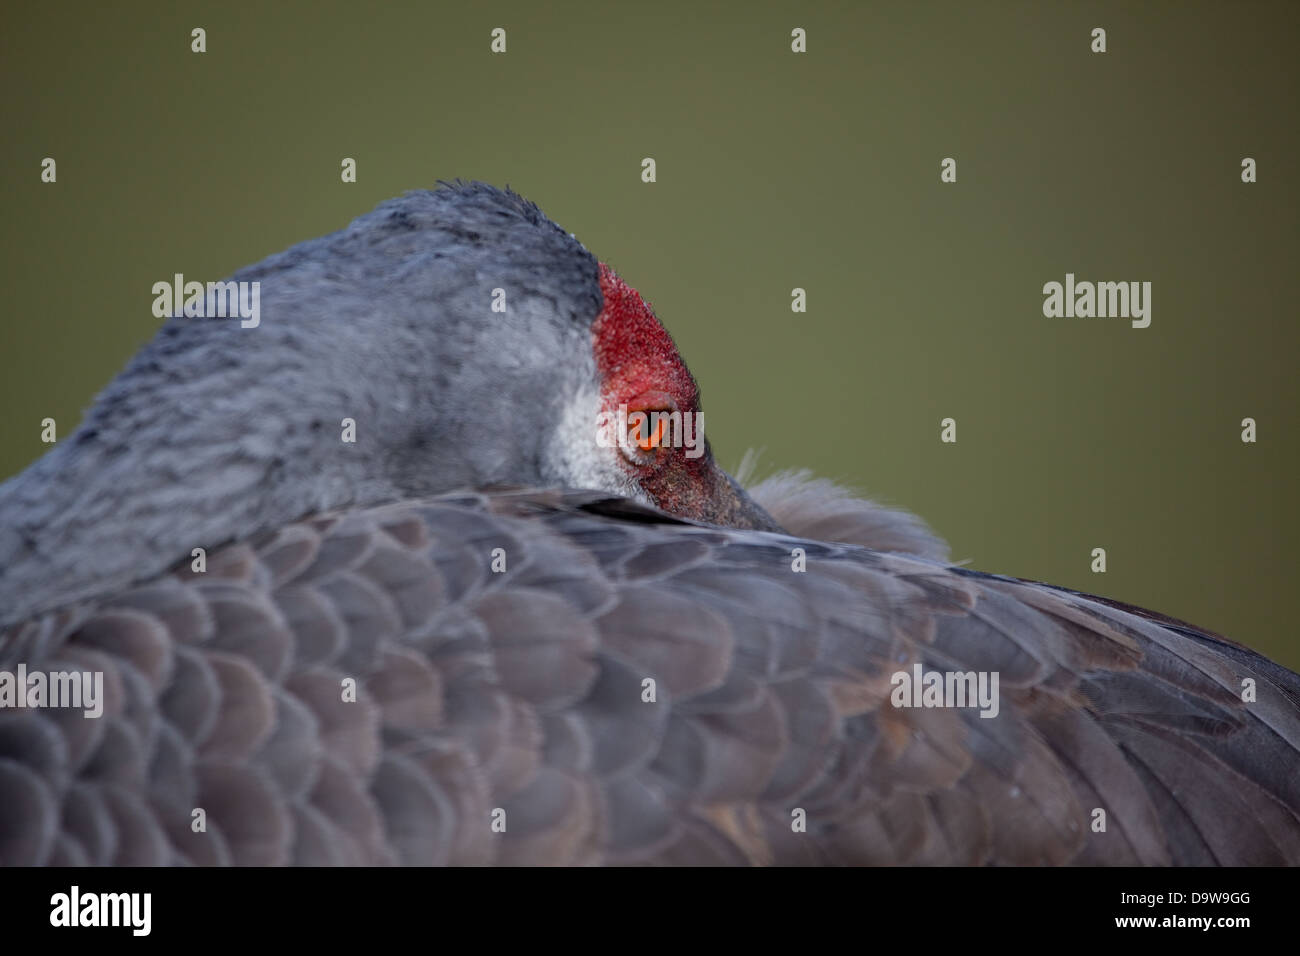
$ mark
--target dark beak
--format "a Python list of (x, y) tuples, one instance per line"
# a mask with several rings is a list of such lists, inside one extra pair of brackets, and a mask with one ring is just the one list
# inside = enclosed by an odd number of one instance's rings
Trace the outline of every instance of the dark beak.
[(715, 464), (714, 489), (708, 510), (712, 513), (701, 516), (699, 520), (728, 527), (785, 533), (784, 529), (774, 520), (770, 514), (755, 502), (733, 477)]

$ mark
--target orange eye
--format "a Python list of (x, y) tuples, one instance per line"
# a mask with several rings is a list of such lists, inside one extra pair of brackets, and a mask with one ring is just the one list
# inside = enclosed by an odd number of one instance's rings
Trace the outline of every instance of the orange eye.
[(644, 409), (647, 419), (647, 423), (653, 423), (652, 427), (648, 430), (644, 427), (638, 429), (637, 445), (644, 451), (649, 451), (660, 446), (668, 426), (665, 409)]
[(622, 406), (626, 419), (624, 425), (626, 444), (621, 444), (625, 456), (636, 465), (645, 466), (658, 457), (660, 450), (667, 447), (672, 440), (673, 420), (671, 416), (677, 412), (677, 405), (671, 396), (659, 390), (649, 390), (639, 394)]

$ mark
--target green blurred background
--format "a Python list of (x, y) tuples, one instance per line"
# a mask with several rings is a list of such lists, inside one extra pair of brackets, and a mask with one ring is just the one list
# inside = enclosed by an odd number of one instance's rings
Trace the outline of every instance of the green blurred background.
[[(40, 456), (39, 420), (53, 415), (66, 437), (90, 399), (154, 331), (151, 284), (176, 272), (213, 280), (299, 241), (338, 229), (383, 199), (457, 175), (516, 187), (615, 268), (653, 304), (701, 382), (711, 437), (725, 465), (761, 446), (765, 468), (803, 466), (924, 516), (975, 567), (1059, 583), (1151, 607), (1234, 637), (1300, 669), (1300, 642), (1291, 608), (1297, 581), (1297, 261), (1297, 49), (1300, 3), (676, 3), (638, 5), (263, 3), (7, 4), (1, 17), (4, 317), (0, 322), (0, 477)], [(1139, 331), (1120, 319), (1044, 319), (1041, 286), (1069, 272), (1081, 279), (1152, 281), (1153, 324)], [(939, 442), (940, 419), (957, 419), (958, 444)], [(508, 53), (489, 53), (491, 28), (506, 28)], [(57, 185), (39, 182), (44, 156), (58, 160)], [(357, 159), (359, 182), (340, 183), (340, 160)], [(1259, 183), (1239, 181), (1244, 156), (1258, 160)], [(1239, 441), (1244, 416), (1258, 420), (1258, 444)], [(1092, 548), (1107, 548), (1108, 573), (1090, 573)], [(808, 53), (790, 53), (790, 30), (807, 29)], [(1090, 53), (1090, 30), (1107, 29), (1108, 53)], [(940, 183), (942, 158), (958, 160), (958, 183)], [(208, 53), (190, 53), (192, 27), (206, 28)], [(641, 183), (640, 159), (656, 158), (658, 182)], [(808, 313), (790, 312), (794, 286), (808, 290)]]

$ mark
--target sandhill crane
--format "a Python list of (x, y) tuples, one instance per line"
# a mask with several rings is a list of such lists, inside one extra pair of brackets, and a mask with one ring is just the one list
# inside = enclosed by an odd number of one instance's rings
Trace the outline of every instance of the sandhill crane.
[(342, 231), (289, 249), (233, 276), (234, 283), (259, 283), (257, 322), (176, 313), (98, 398), (77, 431), (0, 489), (0, 861), (10, 864), (711, 863), (1295, 863), (1300, 861), (1300, 677), (1235, 643), (1158, 615), (1042, 584), (956, 568), (924, 525), (801, 475), (781, 475), (747, 493), (684, 428), (700, 410), (698, 388), (668, 335), (639, 295), (535, 207), (509, 191), (460, 183), (386, 202)]

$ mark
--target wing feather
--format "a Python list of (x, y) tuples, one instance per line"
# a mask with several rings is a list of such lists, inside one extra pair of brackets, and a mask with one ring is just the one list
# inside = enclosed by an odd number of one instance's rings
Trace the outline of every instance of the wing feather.
[[(920, 527), (836, 498), (831, 513), (852, 515), (852, 544), (694, 526), (635, 503), (590, 493), (524, 490), (450, 496), (310, 519), (213, 552), (201, 574), (186, 563), (167, 576), (25, 622), (0, 635), (0, 669), (92, 670), (104, 674), (103, 717), (67, 710), (0, 709), (0, 860), (6, 863), (405, 864), (1157, 864), (1300, 863), (1300, 677), (1228, 641), (1165, 618), (1058, 588), (952, 568)], [(999, 674), (998, 710), (893, 706), (894, 674), (923, 671)], [(830, 528), (830, 513), (804, 494), (785, 509)], [(860, 543), (906, 545), (909, 533), (937, 557), (867, 550)], [(794, 547), (804, 548), (806, 571), (791, 561)]]

